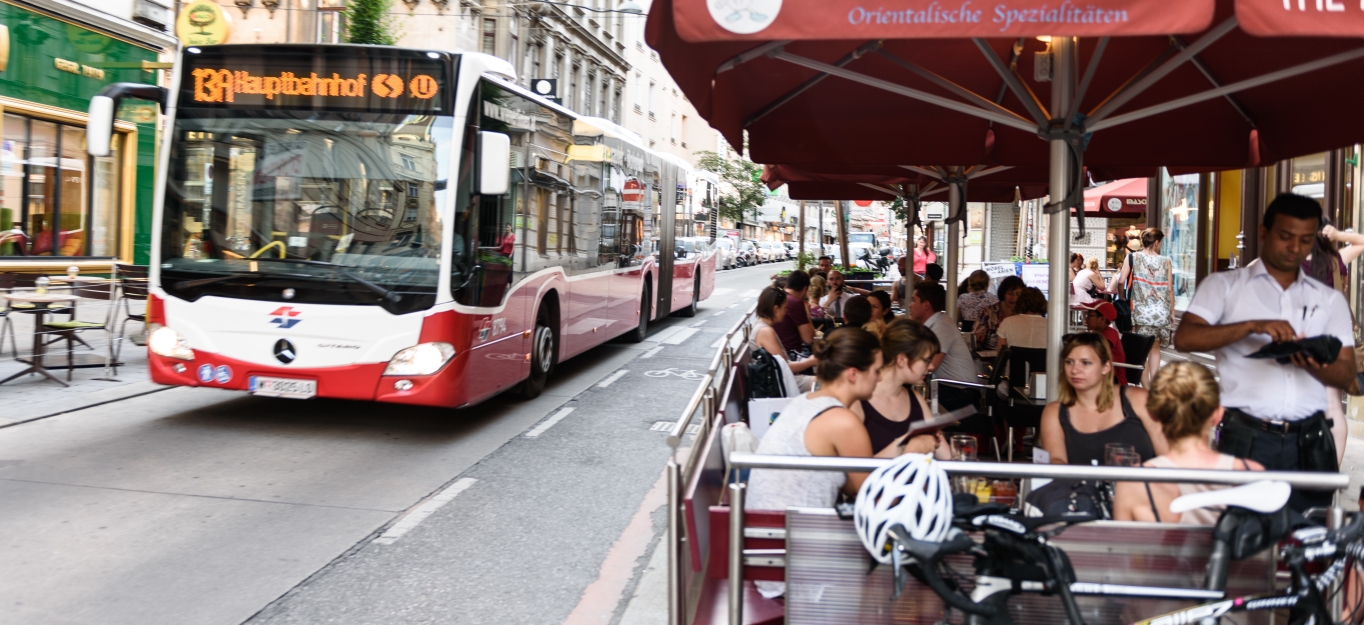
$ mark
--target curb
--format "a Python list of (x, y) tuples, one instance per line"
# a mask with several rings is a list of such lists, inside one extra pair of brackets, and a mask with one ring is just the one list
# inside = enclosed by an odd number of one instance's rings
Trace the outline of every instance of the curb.
[(17, 414), (8, 414), (0, 424), (1, 429), (116, 402), (174, 388), (170, 386), (165, 386), (146, 380), (86, 393), (73, 397), (68, 397), (28, 404), (17, 410)]

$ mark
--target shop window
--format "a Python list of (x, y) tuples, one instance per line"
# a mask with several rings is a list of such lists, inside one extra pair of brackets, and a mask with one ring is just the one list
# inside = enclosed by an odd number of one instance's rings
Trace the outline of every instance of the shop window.
[(1327, 153), (1319, 153), (1292, 159), (1291, 164), (1290, 180), (1291, 186), (1290, 191), (1295, 194), (1302, 195), (1316, 199), (1320, 203), (1325, 198), (1326, 178), (1326, 163)]
[(110, 157), (91, 159), (85, 152), (85, 133), (84, 128), (5, 113), (0, 143), (0, 256), (113, 256), (117, 254), (120, 195), (120, 143), (116, 136)]
[(1198, 206), (1199, 192), (1199, 174), (1190, 174), (1171, 176), (1162, 170), (1161, 178), (1163, 194), (1162, 227), (1165, 237), (1163, 241), (1161, 254), (1171, 259), (1176, 310), (1185, 311), (1193, 297), (1195, 288), (1198, 252), (1198, 221), (1203, 214)]

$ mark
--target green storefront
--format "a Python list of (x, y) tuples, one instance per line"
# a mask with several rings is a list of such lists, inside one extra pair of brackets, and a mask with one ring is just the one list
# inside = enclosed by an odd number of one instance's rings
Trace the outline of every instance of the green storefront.
[(115, 150), (108, 157), (92, 158), (85, 152), (85, 130), (89, 100), (104, 86), (116, 82), (158, 83), (161, 71), (154, 68), (162, 47), (98, 28), (99, 20), (83, 20), (81, 15), (59, 16), (14, 0), (0, 0), (0, 271), (59, 272), (74, 264), (88, 271), (106, 270), (113, 261), (147, 264), (150, 250), (158, 113), (154, 104), (134, 102), (120, 112), (114, 139)]

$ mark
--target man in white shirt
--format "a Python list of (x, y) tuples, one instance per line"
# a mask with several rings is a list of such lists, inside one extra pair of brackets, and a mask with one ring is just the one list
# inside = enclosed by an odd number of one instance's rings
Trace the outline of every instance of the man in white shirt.
[(845, 285), (845, 280), (842, 273), (832, 269), (828, 274), (827, 283), (829, 291), (821, 303), (822, 307), (826, 310), (826, 314), (833, 318), (841, 320), (843, 316), (843, 308), (853, 296), (867, 294), (869, 291)]
[[(1327, 386), (1346, 388), (1355, 377), (1351, 316), (1345, 297), (1331, 287), (1307, 276), (1301, 269), (1321, 225), (1321, 209), (1314, 199), (1283, 193), (1267, 207), (1260, 232), (1261, 258), (1244, 268), (1208, 275), (1200, 285), (1173, 338), (1177, 349), (1184, 352), (1211, 351), (1215, 352), (1226, 415), (1218, 439), (1220, 452), (1258, 461), (1268, 470), (1336, 471), (1345, 448), (1345, 423), (1331, 423), (1325, 417)], [(1293, 356), (1291, 364), (1280, 364), (1274, 359), (1252, 359), (1247, 357), (1271, 342), (1284, 342), (1330, 334), (1341, 341), (1342, 347), (1334, 362), (1326, 366), (1300, 353)], [(1331, 504), (1331, 493), (1324, 491), (1295, 491), (1289, 505), (1296, 510)]]
[[(977, 382), (976, 367), (971, 353), (955, 323), (944, 314), (946, 293), (944, 288), (939, 284), (919, 283), (914, 286), (909, 305), (909, 316), (934, 332), (938, 339), (941, 351), (930, 364), (929, 368), (938, 379)], [(950, 411), (971, 404), (980, 395), (976, 392), (939, 384), (939, 405)]]

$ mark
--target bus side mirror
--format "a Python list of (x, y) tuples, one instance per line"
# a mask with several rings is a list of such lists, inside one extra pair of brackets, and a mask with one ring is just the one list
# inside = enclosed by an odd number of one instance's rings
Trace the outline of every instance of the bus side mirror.
[(114, 121), (121, 99), (134, 98), (152, 101), (165, 108), (169, 91), (166, 88), (139, 83), (113, 83), (103, 88), (91, 101), (88, 111), (89, 117), (87, 127), (87, 151), (91, 156), (104, 157), (110, 155)]
[(477, 135), (478, 173), (478, 193), (485, 195), (502, 195), (509, 191), (511, 162), (510, 137), (505, 134), (481, 130)]

